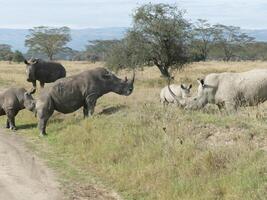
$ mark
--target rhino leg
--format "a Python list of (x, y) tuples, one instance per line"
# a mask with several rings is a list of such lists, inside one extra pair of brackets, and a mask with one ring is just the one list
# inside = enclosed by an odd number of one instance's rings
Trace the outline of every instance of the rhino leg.
[(237, 106), (235, 102), (233, 101), (226, 101), (225, 103), (225, 107), (227, 111), (228, 114), (235, 113), (237, 110)]
[(43, 118), (39, 119), (38, 126), (38, 127), (40, 131), (40, 136), (46, 136), (47, 135), (46, 130), (46, 126), (49, 118), (45, 117), (47, 118)]
[(83, 110), (84, 118), (88, 117), (89, 113), (89, 111), (86, 105), (85, 107), (84, 105)]
[(94, 112), (95, 104), (93, 105), (84, 105), (83, 110), (84, 118), (89, 117), (91, 117), (92, 116)]
[(9, 129), (10, 128), (9, 119), (7, 119), (6, 124), (6, 128)]
[(162, 98), (160, 101), (164, 108), (165, 107), (170, 103), (165, 99), (163, 100)]
[(15, 113), (11, 110), (10, 110), (6, 112), (7, 114), (9, 125), (10, 130), (16, 130), (15, 121)]
[(96, 103), (96, 99), (92, 98), (93, 97), (88, 96), (86, 99), (85, 103), (83, 107), (83, 110), (84, 118), (92, 116), (94, 112), (94, 110)]
[(40, 87), (43, 88), (44, 88), (45, 83), (44, 82), (40, 82)]
[(40, 110), (39, 108), (37, 111), (37, 115), (39, 120), (38, 124), (38, 128), (40, 132), (40, 136), (44, 136), (47, 135), (46, 130), (46, 126), (48, 121), (52, 114), (53, 114), (54, 110), (49, 109), (51, 110), (46, 111), (46, 107), (44, 107)]
[(32, 84), (35, 89), (36, 87), (36, 81), (33, 81)]

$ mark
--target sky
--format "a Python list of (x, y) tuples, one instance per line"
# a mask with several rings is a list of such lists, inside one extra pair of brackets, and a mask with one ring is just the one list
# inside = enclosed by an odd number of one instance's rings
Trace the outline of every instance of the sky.
[(164, 3), (175, 4), (180, 8), (186, 10), (185, 17), (192, 22), (199, 18), (206, 19), (212, 24), (219, 23), (227, 25), (232, 25), (239, 26), (244, 29), (267, 29), (267, 0), (177, 0), (103, 0), (0, 0), (0, 28), (29, 28), (42, 25), (51, 26), (68, 26), (76, 29), (106, 27), (127, 27), (131, 26), (131, 14), (135, 8), (148, 2), (155, 3)]

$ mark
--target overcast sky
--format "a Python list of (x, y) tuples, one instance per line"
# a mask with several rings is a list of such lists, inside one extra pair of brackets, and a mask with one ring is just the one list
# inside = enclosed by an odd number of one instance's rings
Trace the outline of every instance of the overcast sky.
[(5, 0), (0, 0), (0, 28), (30, 28), (34, 26), (44, 25), (53, 26), (68, 26), (72, 28), (101, 27), (127, 27), (131, 25), (131, 13), (136, 7), (148, 2), (157, 3), (165, 3), (176, 4), (181, 8), (187, 10), (186, 17), (192, 21), (192, 22), (199, 18), (208, 20), (212, 23), (220, 23), (228, 25), (234, 25), (249, 29), (267, 29), (267, 0), (180, 0), (178, 1), (170, 0), (87, 0)]

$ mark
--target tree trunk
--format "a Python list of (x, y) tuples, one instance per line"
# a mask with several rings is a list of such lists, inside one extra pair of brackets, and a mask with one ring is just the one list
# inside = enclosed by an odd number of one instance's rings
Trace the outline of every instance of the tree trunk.
[(49, 55), (49, 60), (52, 61), (53, 59), (53, 55)]
[(160, 65), (156, 65), (160, 71), (162, 75), (163, 76), (169, 78), (170, 78), (170, 73), (169, 75), (168, 67)]

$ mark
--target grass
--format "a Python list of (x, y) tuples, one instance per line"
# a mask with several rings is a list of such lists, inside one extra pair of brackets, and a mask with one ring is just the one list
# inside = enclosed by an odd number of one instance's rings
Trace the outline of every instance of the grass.
[[(95, 115), (89, 119), (83, 119), (81, 111), (66, 115), (55, 113), (51, 119), (47, 128), (48, 137), (43, 139), (38, 138), (38, 132), (35, 126), (37, 122), (33, 115), (27, 111), (21, 111), (17, 117), (17, 123), (21, 128), (18, 134), (25, 135), (33, 149), (42, 156), (47, 159), (49, 164), (60, 173), (62, 182), (66, 187), (71, 182), (76, 182), (83, 185), (94, 183), (101, 184), (110, 189), (114, 189), (125, 199), (152, 199), (173, 200), (180, 199), (190, 200), (199, 199), (232, 199), (236, 200), (265, 199), (267, 195), (267, 136), (267, 126), (266, 103), (256, 107), (242, 108), (235, 114), (229, 115), (220, 112), (213, 105), (202, 111), (185, 111), (173, 106), (163, 108), (159, 101), (159, 91), (165, 84), (155, 68), (148, 68), (138, 74), (134, 93), (128, 97), (109, 94), (103, 97), (98, 101)], [(235, 62), (231, 63), (213, 62), (206, 63), (194, 63), (175, 75), (175, 79), (177, 83), (184, 81), (193, 83), (196, 89), (196, 78), (201, 77), (208, 73), (226, 71), (244, 71), (254, 68), (264, 68), (267, 63), (261, 62)], [(21, 85), (30, 88), (30, 84), (25, 81), (23, 65), (0, 63), (0, 78), (4, 85)], [(75, 73), (101, 64), (92, 65), (87, 63), (71, 62), (63, 62), (70, 74)], [(4, 124), (5, 118), (1, 117), (0, 123)], [(120, 72), (122, 77), (128, 72)]]

